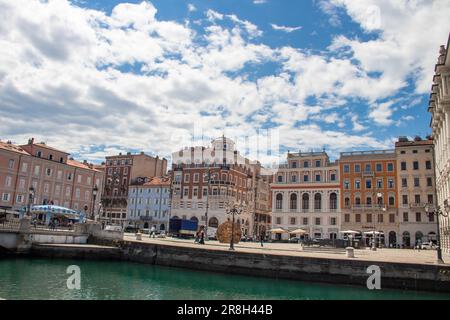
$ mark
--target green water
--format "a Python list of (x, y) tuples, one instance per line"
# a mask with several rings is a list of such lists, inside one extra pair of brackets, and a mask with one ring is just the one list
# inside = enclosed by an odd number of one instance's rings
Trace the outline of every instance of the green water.
[[(450, 299), (450, 295), (446, 295), (433, 293), (390, 290), (371, 291), (361, 287), (331, 285), (271, 279), (203, 272), (174, 268), (170, 268), (126, 262), (71, 260), (29, 259), (8, 259), (0, 259), (0, 298), (7, 299), (87, 299), (91, 300), (100, 299), (137, 299), (141, 300), (166, 299), (184, 300), (195, 299), (299, 299), (306, 300), (329, 299)], [(81, 270), (81, 290), (69, 290), (66, 285), (69, 275), (65, 271), (69, 265), (78, 265)]]

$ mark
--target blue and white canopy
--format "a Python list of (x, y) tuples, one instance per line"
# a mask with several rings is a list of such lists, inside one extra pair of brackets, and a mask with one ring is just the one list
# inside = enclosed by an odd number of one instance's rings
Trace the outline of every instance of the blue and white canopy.
[(63, 207), (52, 205), (39, 205), (31, 207), (31, 212), (34, 214), (50, 214), (53, 216), (64, 216), (69, 219), (74, 220), (84, 220), (85, 216), (84, 213), (78, 212), (74, 210)]

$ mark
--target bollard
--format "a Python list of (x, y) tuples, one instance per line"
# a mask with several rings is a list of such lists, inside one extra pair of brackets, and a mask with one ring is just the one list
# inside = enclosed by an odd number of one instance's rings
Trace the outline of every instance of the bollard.
[(352, 247), (347, 247), (346, 250), (347, 256), (348, 258), (352, 258), (356, 257), (354, 255), (354, 248)]
[(142, 240), (142, 234), (140, 233), (136, 233), (136, 240)]

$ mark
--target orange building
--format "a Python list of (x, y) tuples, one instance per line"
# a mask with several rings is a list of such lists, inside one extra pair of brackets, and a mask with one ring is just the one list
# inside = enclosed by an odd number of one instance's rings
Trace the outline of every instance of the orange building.
[(387, 246), (395, 246), (400, 243), (398, 211), (398, 203), (396, 154), (394, 150), (385, 150), (381, 151), (372, 151), (350, 152), (341, 153), (340, 162), (341, 182), (341, 205), (342, 211), (341, 230), (353, 230), (361, 233), (356, 237), (361, 239), (363, 244), (369, 245), (373, 233), (369, 234), (369, 231), (376, 231), (380, 232), (378, 237), (381, 244)]

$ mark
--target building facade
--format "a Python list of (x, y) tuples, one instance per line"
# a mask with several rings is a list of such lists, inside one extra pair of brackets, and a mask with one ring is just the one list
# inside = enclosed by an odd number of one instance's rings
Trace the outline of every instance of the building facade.
[(363, 241), (363, 244), (369, 245), (372, 234), (364, 234), (364, 232), (375, 231), (381, 232), (377, 240), (387, 246), (396, 246), (401, 241), (399, 235), (400, 229), (399, 229), (397, 189), (397, 173), (396, 154), (394, 150), (385, 150), (381, 151), (371, 151), (349, 152), (341, 153), (340, 162), (341, 182), (341, 202), (342, 212), (341, 229), (346, 230), (358, 231), (361, 234), (356, 237)]
[[(24, 210), (31, 199), (34, 205), (43, 204), (63, 206), (80, 212), (84, 211), (89, 216), (96, 215), (100, 207), (99, 203), (103, 187), (104, 173), (85, 161), (79, 162), (69, 158), (69, 154), (51, 147), (43, 143), (36, 143), (32, 137), (25, 145), (15, 145), (10, 142), (0, 142), (0, 206), (5, 209), (16, 210)], [(95, 185), (99, 191), (94, 200), (93, 192)], [(33, 194), (30, 198), (30, 188), (34, 189)]]
[[(340, 177), (339, 166), (337, 162), (330, 162), (327, 152), (311, 153), (298, 153), (288, 153), (286, 165), (280, 165), (271, 186), (272, 196), (272, 227), (291, 231), (300, 228), (308, 232), (310, 238), (336, 239), (339, 235), (340, 217)], [(290, 234), (277, 234), (278, 239), (287, 239)]]
[(103, 211), (101, 218), (103, 221), (114, 224), (126, 225), (127, 216), (127, 202), (129, 193), (129, 189), (131, 182), (140, 177), (153, 177), (165, 175), (167, 170), (167, 160), (156, 157), (152, 157), (141, 152), (140, 154), (134, 154), (128, 153), (124, 155), (120, 153), (119, 155), (106, 157), (105, 168), (105, 184), (102, 201)]
[(418, 240), (424, 241), (436, 241), (437, 226), (434, 215), (427, 215), (424, 208), (427, 204), (432, 205), (436, 205), (435, 186), (435, 180), (433, 154), (433, 141), (431, 138), (424, 140), (417, 136), (412, 142), (403, 136), (396, 142), (395, 147), (397, 159), (397, 177), (399, 209), (399, 214), (401, 242), (402, 247), (410, 247), (415, 245)]
[[(172, 198), (171, 217), (178, 218), (197, 220), (200, 226), (208, 225), (208, 232), (216, 230), (218, 226), (231, 218), (226, 212), (227, 204), (239, 204), (244, 208), (243, 212), (234, 218), (240, 223), (243, 235), (250, 236), (259, 228), (263, 228), (264, 222), (258, 223), (258, 227), (254, 227), (256, 218), (266, 221), (266, 226), (270, 219), (267, 204), (267, 198), (264, 194), (268, 187), (268, 180), (263, 180), (261, 172), (263, 168), (259, 163), (250, 161), (244, 157), (236, 150), (234, 141), (225, 137), (212, 140), (211, 147), (197, 147), (185, 148), (172, 154), (173, 169), (172, 174)], [(257, 197), (259, 199), (256, 212), (254, 202)]]
[(144, 177), (140, 177), (132, 181), (130, 187), (130, 191), (128, 197), (127, 219), (128, 225), (134, 226), (140, 229), (148, 229), (153, 227), (157, 230), (164, 231), (168, 230), (170, 203), (170, 190), (171, 186), (170, 177), (167, 176), (163, 177), (156, 177), (150, 178)]
[[(450, 56), (448, 52), (450, 41), (450, 36), (446, 47), (441, 45), (440, 54), (435, 69), (428, 110), (431, 114), (431, 120), (430, 125), (432, 129), (432, 136), (434, 143), (435, 165), (437, 204), (442, 211), (449, 205), (450, 197), (450, 121), (449, 117), (450, 111)], [(444, 252), (450, 253), (450, 240), (449, 217), (440, 216), (440, 224), (441, 246)]]

